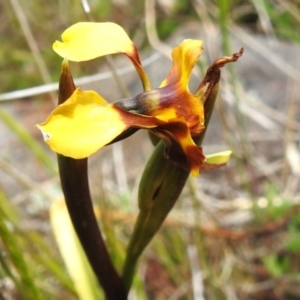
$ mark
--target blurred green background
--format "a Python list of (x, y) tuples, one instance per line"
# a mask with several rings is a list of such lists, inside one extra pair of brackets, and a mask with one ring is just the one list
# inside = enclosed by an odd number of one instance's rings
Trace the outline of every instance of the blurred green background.
[[(233, 159), (227, 167), (190, 179), (175, 208), (142, 257), (129, 299), (300, 299), (300, 214), (299, 210), (300, 156), (299, 80), (300, 0), (209, 1), (205, 0), (184, 1), (180, 0), (113, 1), (105, 0), (76, 1), (72, 0), (48, 1), (0, 0), (0, 138), (0, 299), (99, 299), (99, 290), (92, 278), (86, 286), (83, 279), (76, 280), (76, 273), (88, 273), (85, 265), (74, 269), (70, 268), (66, 258), (59, 250), (52, 228), (56, 222), (64, 229), (68, 225), (50, 220), (49, 212), (62, 197), (60, 190), (55, 157), (46, 147), (34, 125), (44, 121), (56, 104), (56, 92), (62, 59), (52, 51), (52, 45), (66, 28), (79, 21), (113, 21), (123, 26), (138, 47), (151, 80), (159, 85), (171, 66), (171, 48), (185, 38), (196, 38), (205, 40), (205, 53), (197, 66), (191, 85), (199, 83), (208, 65), (214, 60), (224, 55), (230, 55), (241, 47), (245, 47), (245, 53), (238, 63), (223, 69), (220, 95), (204, 147), (206, 153), (228, 149), (233, 150)], [(137, 212), (137, 186), (146, 161), (153, 149), (145, 132), (139, 132), (128, 140), (105, 148), (91, 158), (90, 175), (91, 188), (100, 225), (117, 269), (121, 270), (126, 247)], [(121, 69), (129, 66), (129, 61), (116, 55), (109, 66), (105, 59), (79, 64), (70, 64), (75, 79), (95, 74), (110, 74), (112, 68)], [(87, 79), (90, 83), (81, 85), (97, 90), (110, 101), (125, 97), (124, 89), (110, 75), (104, 80)], [(131, 95), (142, 91), (135, 72), (128, 72), (119, 78)], [(73, 253), (80, 246), (70, 241), (68, 250)], [(72, 257), (73, 264), (83, 256)], [(89, 6), (90, 12), (84, 10), (84, 4)], [(55, 206), (58, 211), (64, 207)]]

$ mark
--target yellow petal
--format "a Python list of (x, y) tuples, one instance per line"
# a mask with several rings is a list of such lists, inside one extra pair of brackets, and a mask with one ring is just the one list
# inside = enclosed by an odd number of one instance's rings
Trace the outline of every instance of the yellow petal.
[(68, 100), (56, 108), (45, 122), (37, 127), (42, 131), (45, 141), (50, 147), (54, 151), (62, 155), (78, 159), (87, 157), (111, 141), (128, 127), (122, 120), (120, 113), (111, 105), (107, 105), (107, 102), (94, 91), (84, 91), (77, 89)]
[(232, 153), (232, 151), (231, 150), (228, 150), (224, 151), (212, 154), (206, 155), (206, 159), (205, 162), (209, 164), (226, 164), (229, 160)]
[(62, 41), (64, 42), (56, 41), (53, 45), (54, 51), (61, 56), (71, 61), (84, 61), (91, 60), (95, 58), (111, 54), (120, 53), (126, 54), (131, 60), (135, 67), (144, 87), (144, 90), (151, 90), (151, 85), (149, 79), (143, 68), (137, 51), (135, 46), (122, 27), (114, 23), (108, 22), (104, 23), (88, 22), (79, 22), (68, 28), (62, 35)]
[(161, 120), (166, 121), (176, 118), (184, 117), (191, 131), (192, 136), (197, 135), (203, 130), (204, 118), (204, 113), (203, 104), (199, 97), (190, 93), (189, 91), (188, 84), (192, 70), (195, 65), (197, 60), (203, 51), (202, 45), (204, 41), (198, 40), (184, 40), (178, 47), (174, 48), (172, 53), (173, 61), (172, 69), (157, 91), (159, 95), (156, 107), (150, 112), (150, 114)]
[(212, 154), (206, 155), (206, 158), (204, 163), (202, 167), (201, 166), (201, 171), (210, 171), (223, 166), (227, 164), (229, 160), (232, 153), (233, 152), (229, 150), (225, 150), (227, 151), (224, 151)]
[(197, 40), (188, 39), (183, 41), (179, 46), (173, 49), (172, 56), (173, 60), (173, 64), (172, 68), (170, 72), (162, 83), (160, 87), (163, 87), (170, 84), (177, 82), (181, 83), (185, 89), (188, 89), (188, 84), (191, 72), (197, 61), (197, 60), (203, 51), (203, 46), (202, 48), (203, 41)]
[(97, 285), (97, 280), (93, 272), (78, 238), (71, 221), (67, 208), (63, 199), (58, 199), (52, 203), (50, 210), (50, 219), (53, 233), (64, 262), (71, 278), (78, 295), (78, 299), (83, 300), (91, 300), (102, 299), (103, 297)]
[(45, 142), (49, 145), (52, 150), (60, 154), (77, 159), (88, 157), (99, 149), (115, 140), (120, 135), (129, 128), (146, 128), (144, 129), (154, 128), (162, 122), (151, 116), (146, 116), (125, 111), (113, 104), (109, 104), (99, 95), (93, 91), (84, 91), (77, 88), (70, 98), (54, 110), (45, 122), (36, 127), (42, 131)]
[(70, 26), (62, 35), (63, 42), (57, 41), (52, 45), (55, 52), (64, 58), (66, 58), (71, 61), (85, 61), (109, 54), (120, 53), (124, 53), (134, 56), (136, 50), (134, 45), (122, 27), (114, 23), (106, 22), (108, 23), (82, 22)]

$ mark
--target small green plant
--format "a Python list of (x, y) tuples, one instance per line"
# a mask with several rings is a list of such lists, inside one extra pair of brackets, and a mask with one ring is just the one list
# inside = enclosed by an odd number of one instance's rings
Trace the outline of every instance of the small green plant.
[(292, 252), (298, 254), (300, 253), (300, 238), (299, 240), (300, 232), (300, 214), (298, 211), (298, 213), (294, 215), (289, 223), (288, 228), (288, 237), (286, 243), (286, 249), (287, 249)]
[(276, 254), (272, 253), (263, 258), (262, 260), (265, 267), (272, 277), (277, 278), (283, 275), (287, 270), (290, 266), (290, 262), (291, 264), (289, 257), (286, 256), (280, 257)]

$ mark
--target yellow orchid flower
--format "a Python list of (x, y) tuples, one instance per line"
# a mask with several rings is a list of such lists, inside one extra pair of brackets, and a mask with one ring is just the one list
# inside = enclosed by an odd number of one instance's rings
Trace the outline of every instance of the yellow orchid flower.
[(72, 61), (86, 61), (109, 54), (122, 53), (129, 57), (137, 71), (141, 79), (143, 85), (146, 90), (151, 88), (147, 74), (143, 70), (137, 49), (122, 27), (114, 23), (108, 22), (101, 23), (89, 22), (80, 22), (73, 25), (63, 32), (62, 37), (63, 42), (57, 41), (53, 44), (54, 51), (62, 57)]
[(62, 34), (62, 42), (56, 41), (53, 46), (54, 51), (67, 60), (76, 61), (84, 61), (111, 54), (122, 53), (129, 57), (135, 68), (142, 82), (144, 91), (132, 99), (123, 99), (110, 104), (94, 91), (84, 91), (80, 89), (76, 89), (69, 99), (55, 109), (44, 123), (36, 126), (42, 131), (46, 143), (57, 153), (77, 159), (88, 157), (102, 147), (118, 140), (120, 136), (130, 130), (143, 128), (151, 131), (166, 142), (166, 156), (174, 163), (190, 171), (196, 177), (205, 159), (202, 149), (195, 144), (193, 137), (199, 135), (204, 129), (204, 111), (200, 93), (191, 94), (188, 88), (188, 84), (192, 70), (203, 50), (201, 40), (184, 40), (180, 45), (173, 49), (172, 55), (173, 59), (173, 67), (158, 89), (152, 89), (148, 77), (143, 68), (136, 48), (124, 30), (118, 25), (114, 23), (100, 23), (84, 22), (73, 25)]

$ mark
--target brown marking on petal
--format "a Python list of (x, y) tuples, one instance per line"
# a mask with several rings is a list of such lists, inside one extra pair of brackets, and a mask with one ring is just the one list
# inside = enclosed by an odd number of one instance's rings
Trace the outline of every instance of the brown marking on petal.
[(114, 139), (109, 143), (106, 145), (110, 145), (112, 144), (120, 141), (129, 137), (135, 133), (140, 129), (138, 128), (129, 128), (127, 129)]
[(154, 117), (150, 116), (143, 115), (126, 111), (117, 106), (113, 104), (114, 109), (118, 111), (120, 116), (120, 119), (123, 123), (128, 125), (128, 128), (132, 127), (139, 128), (143, 128), (147, 129), (152, 128), (159, 126), (162, 122)]
[(192, 128), (192, 135), (198, 135), (203, 131), (204, 113), (203, 104), (199, 99), (199, 98), (182, 89), (179, 84), (175, 84), (161, 88), (147, 91), (138, 94), (134, 99), (123, 99), (116, 102), (113, 104), (124, 110), (143, 115), (156, 117), (161, 120), (167, 121), (167, 122), (177, 118), (185, 118), (189, 128)]
[(169, 132), (175, 137), (176, 135), (177, 140), (183, 139), (186, 138), (187, 134), (189, 134), (188, 128), (186, 123), (182, 122), (180, 119), (176, 122), (176, 121), (163, 124), (160, 127), (161, 130)]
[(134, 50), (134, 55), (132, 56), (135, 61), (142, 67), (142, 65), (139, 55), (136, 45), (133, 43), (132, 42), (132, 46)]
[[(167, 145), (165, 154), (168, 159), (176, 165), (182, 168), (193, 172), (194, 174), (199, 171), (205, 159), (201, 148), (195, 145), (190, 135), (189, 126), (184, 117), (170, 120), (169, 122), (162, 121), (153, 116), (148, 116), (126, 111), (116, 104), (112, 104), (115, 110), (119, 111), (120, 120), (129, 127), (124, 131), (128, 134), (127, 130), (131, 128), (142, 128), (149, 129), (156, 135), (164, 140)], [(188, 116), (187, 118), (195, 128), (199, 128), (198, 116)], [(121, 134), (116, 139), (122, 138)], [(203, 127), (201, 124), (201, 130)]]
[(185, 117), (187, 123), (190, 130), (190, 132), (193, 137), (201, 134), (205, 128), (204, 124), (201, 124), (199, 118), (200, 120), (199, 116), (187, 116), (189, 117)]
[(202, 167), (205, 160), (205, 157), (203, 153), (202, 147), (194, 146), (187, 146), (185, 150), (186, 156), (187, 154), (188, 162), (190, 170), (195, 170), (199, 171)]
[(220, 164), (208, 164), (204, 162), (202, 166), (201, 167), (201, 172), (211, 171), (215, 169), (220, 168), (226, 165), (226, 163)]
[(140, 129), (144, 128), (145, 129), (149, 129), (157, 127), (157, 126), (165, 124), (165, 122), (151, 116), (142, 115), (128, 110), (136, 110), (136, 102), (132, 99), (123, 99), (111, 105), (119, 112), (119, 117), (122, 122), (127, 125), (127, 129), (126, 129), (119, 135), (111, 141), (108, 145), (109, 145), (122, 140), (130, 136)]
[(187, 91), (183, 90), (178, 84), (174, 84), (161, 88), (155, 89), (141, 93), (134, 98), (136, 103), (136, 109), (138, 113), (155, 116), (160, 113), (165, 109), (170, 108), (174, 108), (178, 113), (178, 117), (191, 115), (191, 104), (190, 98), (196, 98), (191, 100), (194, 102), (198, 101), (200, 106), (203, 104), (194, 96)]
[(152, 112), (156, 110), (159, 106), (159, 104), (161, 100), (161, 94), (159, 90), (160, 89), (151, 89), (153, 90), (146, 91), (139, 94), (133, 99), (135, 102), (135, 111), (140, 114), (151, 116), (153, 116)]
[(127, 124), (128, 127), (119, 135), (115, 138), (108, 144), (106, 145), (109, 145), (122, 140), (130, 136), (140, 129), (143, 128), (147, 129), (156, 127), (157, 126), (165, 122), (163, 122), (159, 120), (154, 117), (149, 116), (145, 116), (130, 112), (123, 109), (121, 105), (120, 108), (117, 104), (113, 104), (114, 108), (119, 112), (120, 118), (123, 123)]
[(149, 79), (148, 76), (143, 68), (136, 46), (132, 43), (132, 48), (134, 50), (130, 53), (123, 53), (127, 55), (132, 62), (141, 80), (143, 87), (144, 91), (152, 90), (151, 89), (151, 84)]
[(175, 108), (177, 113), (178, 113), (178, 117), (189, 115), (190, 115), (191, 105), (189, 98), (193, 97), (193, 95), (187, 91), (183, 89), (180, 83), (175, 83), (158, 89), (160, 95), (159, 102), (159, 107), (158, 109), (170, 108), (171, 107)]
[(130, 59), (135, 66), (142, 67), (142, 65), (137, 48), (134, 43), (131, 43), (131, 48), (132, 48), (131, 52), (125, 52), (121, 51), (118, 53), (124, 54)]
[[(176, 114), (176, 118), (184, 117), (188, 123), (190, 122), (188, 120), (194, 117), (194, 121), (197, 117), (199, 122), (203, 122), (203, 117), (204, 113), (203, 104), (198, 97), (192, 94), (188, 91), (183, 89), (179, 82), (174, 84), (170, 85), (158, 89), (159, 97), (158, 96), (159, 101), (157, 107), (150, 114), (154, 116), (163, 114), (164, 110), (169, 109), (173, 109)], [(195, 126), (194, 122), (193, 124), (189, 124), (189, 128), (190, 127)]]
[(179, 84), (171, 84), (164, 87), (158, 89), (158, 90), (160, 94), (159, 103), (159, 107), (160, 109), (165, 108), (176, 106), (178, 108), (183, 108), (182, 105), (182, 97), (185, 91), (183, 90)]
[(134, 43), (131, 43), (131, 51), (123, 52), (125, 51), (119, 51), (120, 54), (123, 54), (127, 56), (131, 61), (136, 68), (141, 68), (142, 66), (142, 65), (137, 48)]
[(165, 153), (165, 157), (177, 166), (188, 171), (190, 171), (190, 169), (188, 161), (186, 156), (180, 144), (176, 138), (170, 131), (164, 130), (160, 128), (156, 128), (151, 130), (154, 134), (161, 138), (166, 144)]
[(205, 158), (203, 154), (202, 148), (195, 145), (186, 145), (183, 149), (180, 143), (180, 139), (185, 139), (189, 133), (188, 129), (185, 123), (179, 122), (175, 123), (168, 123), (159, 127), (150, 130), (165, 141), (167, 145), (165, 152), (166, 158), (176, 165), (186, 170), (191, 171), (199, 170), (204, 162)]
[(188, 124), (189, 129), (190, 128), (195, 126), (199, 124), (199, 116), (193, 115), (189, 115), (191, 116), (186, 116), (185, 119)]
[(139, 94), (133, 98), (127, 98), (119, 100), (115, 102), (114, 101), (114, 105), (124, 110), (131, 112), (148, 116), (151, 116), (153, 111), (155, 111), (159, 106), (159, 102), (161, 97), (160, 93), (158, 89), (154, 89), (152, 90), (146, 91)]

